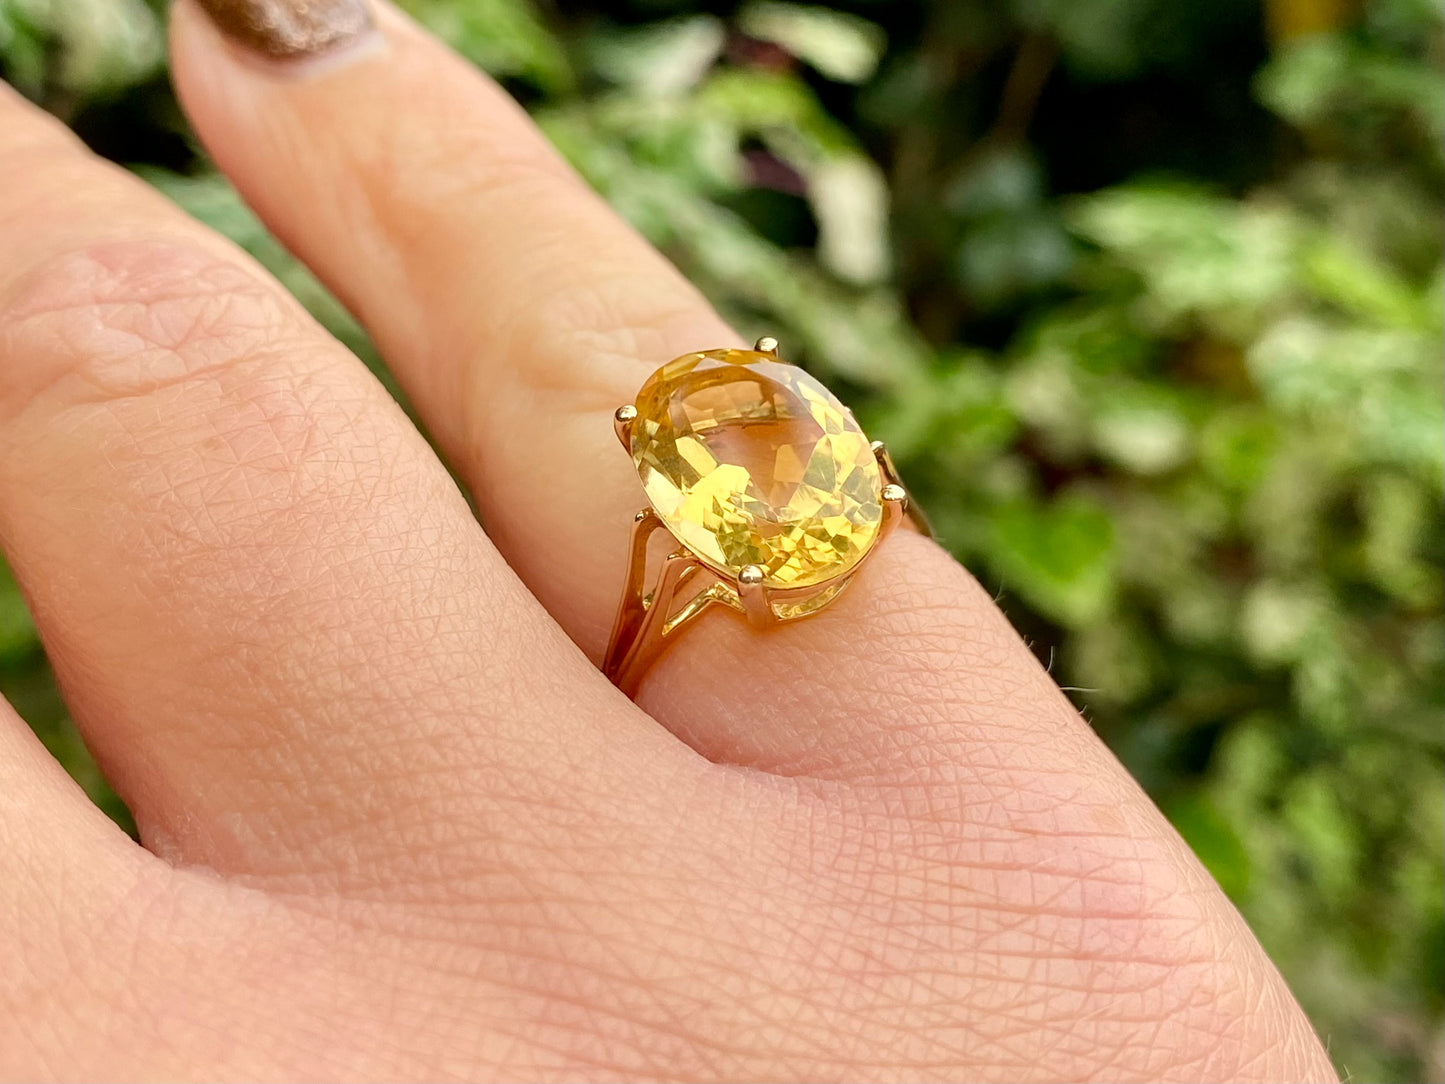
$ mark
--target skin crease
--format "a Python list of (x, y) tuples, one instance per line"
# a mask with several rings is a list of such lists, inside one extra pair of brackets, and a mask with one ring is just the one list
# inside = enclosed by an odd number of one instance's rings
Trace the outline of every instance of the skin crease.
[[(737, 340), (689, 286), (579, 184), (498, 90), (386, 7), (352, 45), (331, 38), (323, 59), (284, 64), (223, 19), (230, 41), (185, 0), (173, 13), (174, 76), (208, 149), (266, 220), (363, 318), (479, 508), (485, 533), (429, 447), (371, 376), (250, 261), (0, 87), (0, 545), (25, 592), (77, 723), (141, 826), (138, 848), (96, 812), (7, 707), (0, 720), (0, 1077), (31, 1079), (861, 1079), (1329, 1080), (1333, 1070), (1287, 989), (1208, 875), (1069, 705), (969, 575), (921, 536), (894, 534), (839, 602), (817, 617), (763, 637), (724, 616), (701, 624), (654, 670), (634, 707), (596, 674), (637, 486), (608, 417), (660, 360)], [(266, 8), (226, 8), (258, 27)]]

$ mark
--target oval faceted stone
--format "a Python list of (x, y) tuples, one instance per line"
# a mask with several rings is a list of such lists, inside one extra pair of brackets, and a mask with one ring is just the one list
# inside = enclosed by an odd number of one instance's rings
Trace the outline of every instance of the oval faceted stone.
[(800, 369), (759, 351), (730, 349), (683, 355), (657, 370), (638, 392), (630, 449), (647, 497), (665, 524), (688, 549), (715, 570), (731, 576), (750, 563), (764, 569), (766, 586), (782, 588), (820, 584), (848, 572), (877, 540), (882, 517), (881, 472), (868, 440), (848, 410), (821, 383)]

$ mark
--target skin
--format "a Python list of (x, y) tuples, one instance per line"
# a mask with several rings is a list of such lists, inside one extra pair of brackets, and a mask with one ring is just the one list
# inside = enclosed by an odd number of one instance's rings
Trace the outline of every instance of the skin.
[(186, 110), (217, 161), (274, 230), (361, 316), (476, 504), (485, 533), (436, 455), (372, 377), (247, 257), (81, 146), (62, 128), (0, 87), (0, 544), (27, 596), (78, 725), (141, 827), (138, 847), (95, 812), (7, 706), (0, 726), (0, 1078), (1333, 1080), (1329, 1062), (1277, 972), (1187, 848), (1065, 700), (973, 579), (932, 542), (904, 530), (890, 537), (847, 593), (818, 617), (766, 634), (717, 614), (690, 631), (629, 702), (597, 673), (639, 488), (609, 419), (657, 364), (687, 350), (740, 343), (686, 282), (585, 189), (499, 90), (385, 6), (371, 31), (317, 59), (277, 64), (237, 50), (189, 0), (173, 16), (174, 73)]

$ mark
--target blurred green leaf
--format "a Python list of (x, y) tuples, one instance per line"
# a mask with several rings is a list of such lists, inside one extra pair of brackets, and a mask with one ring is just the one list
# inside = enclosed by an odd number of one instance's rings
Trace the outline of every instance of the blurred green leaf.
[(829, 78), (848, 83), (861, 83), (874, 74), (885, 45), (885, 36), (877, 25), (859, 17), (823, 7), (759, 0), (753, 0), (744, 6), (738, 17), (739, 27), (752, 37), (779, 45)]
[(589, 40), (589, 57), (598, 73), (618, 84), (630, 87), (645, 95), (666, 98), (694, 87), (718, 59), (725, 41), (725, 27), (719, 19), (708, 15), (695, 15), (649, 24), (638, 28), (596, 35)]
[(494, 76), (521, 78), (550, 93), (563, 93), (574, 87), (575, 74), (563, 46), (541, 21), (533, 4), (525, 0), (468, 0), (463, 4), (450, 0), (400, 0), (401, 6), (434, 33)]
[(1304, 127), (1351, 125), (1368, 129), (1373, 126), (1371, 113), (1395, 113), (1409, 118), (1435, 152), (1437, 162), (1445, 161), (1445, 100), (1439, 92), (1440, 82), (1439, 64), (1371, 48), (1341, 33), (1303, 39), (1281, 53), (1258, 77), (1258, 92), (1265, 103), (1295, 124)]
[(1093, 443), (1102, 455), (1128, 472), (1143, 475), (1161, 474), (1180, 466), (1190, 454), (1192, 442), (1189, 421), (1178, 399), (1164, 389), (1118, 384), (1098, 409), (1093, 421)]
[(1111, 603), (1114, 584), (1113, 553), (1113, 524), (1106, 512), (1082, 496), (1072, 496), (1047, 505), (1018, 503), (1002, 506), (992, 513), (989, 524), (991, 560), (1007, 589), (1022, 596), (1041, 611), (1070, 626), (1082, 625), (1102, 617)]
[(1301, 224), (1286, 209), (1266, 203), (1241, 204), (1185, 187), (1134, 186), (1117, 189), (1076, 200), (1069, 219), (1077, 230), (1141, 276), (1144, 289), (1140, 299), (1141, 309), (1160, 330), (1176, 329), (1185, 318), (1204, 322), (1228, 338), (1248, 338), (1268, 312), (1288, 302), (1297, 287)]
[(810, 170), (808, 195), (818, 226), (818, 259), (823, 266), (845, 281), (862, 284), (884, 281), (891, 268), (887, 189), (885, 180), (875, 164), (863, 154), (836, 156)]
[(1327, 601), (1318, 590), (1308, 586), (1287, 584), (1265, 580), (1255, 584), (1245, 595), (1241, 613), (1241, 637), (1248, 650), (1264, 665), (1269, 666), (1298, 660), (1310, 654), (1320, 635), (1328, 635), (1326, 624), (1331, 617)]
[(1252, 405), (1240, 405), (1213, 414), (1203, 428), (1199, 440), (1201, 462), (1215, 483), (1230, 490), (1240, 491), (1252, 489), (1263, 476), (1281, 439), (1277, 421), (1271, 414)]
[(6, 566), (0, 561), (0, 667), (19, 661), (36, 648), (38, 643), (35, 631), (22, 597)]
[(143, 0), (0, 0), (0, 52), (15, 70), (12, 76), (17, 85), (38, 97), (60, 93), (87, 98), (105, 97), (143, 80), (158, 70), (164, 57), (164, 37), (157, 17)]
[(1416, 329), (1428, 333), (1438, 321), (1435, 307), (1407, 282), (1369, 254), (1341, 238), (1322, 238), (1304, 250), (1302, 272), (1305, 283), (1322, 298), (1333, 303), (1351, 316), (1385, 327)]
[(1236, 900), (1242, 898), (1249, 888), (1251, 873), (1249, 855), (1228, 819), (1216, 809), (1207, 793), (1195, 791), (1174, 801), (1167, 809), (1169, 819), (1225, 892)]
[(1332, 415), (1354, 438), (1353, 450), (1361, 460), (1407, 466), (1445, 490), (1445, 402), (1435, 393), (1445, 366), (1436, 341), (1408, 331), (1343, 326), (1296, 315), (1275, 323), (1251, 346), (1246, 359), (1266, 398), (1285, 412), (1318, 423)]

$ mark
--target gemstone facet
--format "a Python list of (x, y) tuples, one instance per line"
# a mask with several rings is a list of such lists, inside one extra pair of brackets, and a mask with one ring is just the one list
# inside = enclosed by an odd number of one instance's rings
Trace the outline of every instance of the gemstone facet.
[(651, 375), (637, 394), (629, 447), (647, 497), (665, 525), (684, 546), (715, 571), (733, 578), (748, 564), (762, 568), (768, 588), (792, 588), (824, 583), (847, 573), (876, 543), (882, 518), (882, 474), (869, 442), (849, 411), (817, 379), (769, 354), (751, 350), (727, 349), (687, 354), (668, 363)]

